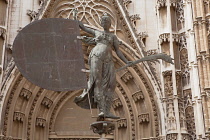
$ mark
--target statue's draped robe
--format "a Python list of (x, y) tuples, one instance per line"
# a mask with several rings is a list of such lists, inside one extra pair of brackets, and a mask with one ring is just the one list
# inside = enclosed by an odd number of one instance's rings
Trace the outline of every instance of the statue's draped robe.
[[(87, 109), (89, 109), (91, 103), (91, 108), (101, 107), (108, 111), (110, 109), (114, 92), (116, 84), (115, 70), (112, 55), (112, 51), (114, 43), (114, 35), (111, 33), (106, 33), (99, 31), (95, 30), (95, 38), (87, 40), (90, 42), (94, 42), (97, 44), (96, 45), (92, 50), (89, 56), (90, 73), (89, 78), (88, 85), (88, 89), (84, 90), (82, 95), (80, 95), (80, 100), (75, 103), (81, 107)], [(89, 96), (90, 101), (89, 103), (88, 97)]]

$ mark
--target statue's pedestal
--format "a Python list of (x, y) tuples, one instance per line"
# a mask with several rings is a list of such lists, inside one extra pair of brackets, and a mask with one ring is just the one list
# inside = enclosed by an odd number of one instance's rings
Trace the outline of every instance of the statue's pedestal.
[(98, 140), (110, 140), (110, 135), (113, 131), (115, 128), (115, 124), (113, 122), (109, 121), (99, 121), (95, 122), (91, 124), (91, 129), (92, 127), (93, 132), (98, 134), (102, 137)]

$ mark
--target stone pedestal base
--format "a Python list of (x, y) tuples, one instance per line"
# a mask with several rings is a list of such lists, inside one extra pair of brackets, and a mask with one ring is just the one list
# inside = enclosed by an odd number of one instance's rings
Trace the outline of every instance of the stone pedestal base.
[(106, 135), (111, 134), (115, 128), (115, 126), (113, 122), (109, 121), (98, 121), (96, 122), (95, 122), (91, 124), (91, 129), (92, 127), (93, 132), (98, 134), (102, 137), (98, 140), (111, 140), (107, 138)]

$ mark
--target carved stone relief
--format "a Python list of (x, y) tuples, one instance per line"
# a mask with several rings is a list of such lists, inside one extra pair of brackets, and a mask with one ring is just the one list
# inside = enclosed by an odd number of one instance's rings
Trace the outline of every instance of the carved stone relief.
[(177, 6), (176, 10), (177, 16), (177, 20), (178, 22), (183, 24), (185, 20), (184, 17), (184, 0), (177, 0)]
[(24, 88), (23, 88), (20, 93), (19, 96), (27, 100), (29, 100), (30, 96), (31, 98), (32, 92)]
[(167, 134), (166, 139), (169, 140), (178, 140), (177, 136), (178, 138), (178, 134), (176, 133), (170, 133), (172, 134)]
[(121, 119), (117, 120), (117, 125), (118, 129), (123, 128), (127, 128), (127, 120), (125, 119)]
[(46, 125), (46, 119), (38, 117), (37, 119), (36, 117), (36, 126), (44, 128)]
[(143, 100), (144, 100), (144, 96), (142, 91), (141, 90), (136, 92), (132, 95), (132, 96), (135, 102), (137, 102)]
[(21, 124), (24, 120), (25, 116), (25, 114), (19, 111), (15, 111), (17, 112), (14, 112), (14, 115), (13, 120), (16, 121), (21, 122)]
[(122, 80), (126, 83), (131, 80), (133, 79), (133, 77), (131, 73), (129, 72), (131, 71), (126, 70), (122, 76), (121, 77)]
[(167, 0), (157, 0), (157, 8), (159, 9), (163, 7), (166, 7), (167, 6), (166, 1)]
[(173, 88), (172, 75), (172, 71), (165, 71), (163, 72), (164, 80), (164, 90), (166, 98), (166, 104), (167, 114), (166, 112), (167, 118), (166, 117), (167, 122), (167, 127), (168, 131), (175, 130), (176, 130), (176, 120), (174, 108), (173, 97)]
[(45, 99), (43, 99), (41, 104), (47, 108), (49, 109), (52, 105), (53, 103), (53, 101), (46, 97), (43, 98)]
[(27, 10), (27, 14), (31, 19), (31, 21), (35, 20), (36, 17), (38, 13), (35, 11), (31, 10)]
[(121, 98), (117, 98), (113, 100), (112, 107), (115, 109), (119, 109), (117, 108), (123, 107), (122, 103), (120, 99)]
[(149, 117), (150, 119), (149, 114), (150, 113), (143, 113), (145, 114), (140, 114), (138, 117), (139, 122), (140, 124), (145, 123), (149, 123)]

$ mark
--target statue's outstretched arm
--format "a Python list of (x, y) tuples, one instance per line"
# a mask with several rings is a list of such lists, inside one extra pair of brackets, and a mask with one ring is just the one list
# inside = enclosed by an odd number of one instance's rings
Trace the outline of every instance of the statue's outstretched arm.
[(120, 50), (119, 47), (119, 41), (115, 35), (114, 38), (114, 48), (117, 55), (121, 60), (127, 64), (128, 63), (130, 62), (128, 61)]
[(93, 35), (94, 37), (95, 35), (95, 31), (92, 29), (85, 27), (83, 23), (82, 22), (77, 20), (79, 24), (79, 27), (84, 31), (88, 33)]

